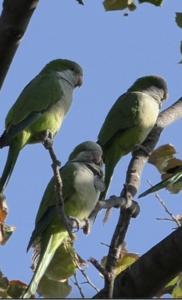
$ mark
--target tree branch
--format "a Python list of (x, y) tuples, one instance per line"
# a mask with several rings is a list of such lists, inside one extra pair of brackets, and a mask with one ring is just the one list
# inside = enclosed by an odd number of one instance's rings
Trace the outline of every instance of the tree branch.
[[(160, 290), (172, 279), (182, 270), (182, 242), (181, 244), (182, 236), (182, 226), (175, 231), (147, 252), (134, 263), (123, 272), (117, 276), (114, 283), (113, 298), (143, 298), (156, 296), (159, 290)], [(107, 293), (105, 289), (103, 289), (92, 298), (103, 298), (107, 297)]]
[(0, 88), (1, 88), (4, 80), (7, 73), (12, 60), (18, 47), (23, 36), (25, 32), (31, 17), (34, 11), (37, 6), (39, 0), (4, 0), (2, 13), (0, 17)]

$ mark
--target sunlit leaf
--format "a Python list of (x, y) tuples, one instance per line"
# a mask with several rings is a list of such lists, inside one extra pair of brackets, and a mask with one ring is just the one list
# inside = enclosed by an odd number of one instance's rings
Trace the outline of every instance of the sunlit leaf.
[(148, 3), (152, 4), (156, 6), (161, 6), (161, 5), (163, 1), (164, 0), (139, 0), (139, 3)]
[[(136, 261), (139, 257), (137, 254), (133, 253), (128, 253), (124, 247), (123, 251), (121, 251), (120, 258), (118, 260), (114, 270), (114, 275), (115, 277), (125, 270), (125, 269)], [(104, 267), (105, 266), (107, 257), (105, 256), (104, 256), (101, 261), (101, 263)]]
[[(161, 179), (164, 180), (168, 178), (172, 175), (173, 175), (175, 171), (182, 170), (182, 160), (175, 157), (176, 151), (175, 147), (170, 144), (166, 144), (159, 147), (153, 151), (149, 159), (149, 163), (153, 164), (158, 170), (159, 171), (161, 175)], [(172, 193), (177, 193), (181, 191), (182, 189), (182, 181), (178, 181), (174, 183), (169, 183), (166, 187), (166, 189)]]
[(182, 275), (178, 276), (178, 280), (173, 290), (171, 295), (173, 299), (174, 298), (182, 298), (182, 276), (180, 276)]
[(4, 195), (0, 194), (0, 223), (3, 223), (5, 220), (8, 214), (8, 207), (6, 201), (6, 199)]
[(182, 12), (176, 12), (176, 16), (175, 20), (177, 25), (181, 28), (182, 28)]
[(163, 295), (168, 294), (172, 294), (172, 292), (175, 287), (178, 280), (178, 276), (177, 276), (171, 280), (168, 284), (157, 293), (158, 294), (154, 296), (161, 298)]
[(158, 169), (160, 173), (164, 173), (164, 169), (165, 169), (167, 165), (169, 160), (174, 157), (174, 154), (176, 154), (176, 150), (174, 146), (170, 144), (166, 144), (164, 145), (163, 145), (154, 150), (150, 156), (148, 162), (154, 165)]
[(118, 10), (122, 10), (128, 8), (130, 10), (132, 10), (136, 9), (136, 4), (135, 6), (134, 0), (105, 0), (104, 2), (103, 0), (103, 4), (106, 11)]
[(16, 228), (12, 226), (10, 226), (6, 224), (0, 224), (0, 245), (5, 245), (5, 244), (8, 240), (12, 234), (15, 230)]

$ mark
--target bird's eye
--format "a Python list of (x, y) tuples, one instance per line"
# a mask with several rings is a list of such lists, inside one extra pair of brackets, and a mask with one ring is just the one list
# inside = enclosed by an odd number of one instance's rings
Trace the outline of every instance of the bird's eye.
[(75, 71), (74, 67), (71, 67), (70, 69), (71, 71)]

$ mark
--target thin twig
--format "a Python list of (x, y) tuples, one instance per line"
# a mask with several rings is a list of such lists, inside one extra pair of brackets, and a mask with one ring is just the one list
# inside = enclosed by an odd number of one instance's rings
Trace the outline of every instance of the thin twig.
[(109, 276), (108, 275), (108, 271), (107, 273), (105, 269), (95, 258), (91, 257), (88, 261), (104, 276), (105, 277)]
[(63, 223), (65, 227), (68, 232), (70, 239), (73, 240), (74, 238), (74, 236), (72, 232), (71, 231), (70, 225), (68, 221), (68, 219), (65, 214), (64, 207), (64, 200), (62, 190), (63, 186), (61, 177), (60, 172), (60, 167), (61, 163), (59, 162), (53, 149), (53, 147), (52, 142), (51, 142), (45, 138), (44, 145), (44, 146), (48, 151), (50, 155), (52, 161), (52, 165), (51, 165), (53, 170), (55, 181), (56, 199), (56, 206), (58, 215), (60, 219), (61, 223)]
[(81, 296), (81, 298), (85, 298), (84, 294), (80, 285), (77, 279), (77, 277), (75, 273), (74, 276), (74, 280), (75, 280), (74, 284), (78, 289)]
[(70, 252), (70, 256), (71, 255), (76, 266), (81, 273), (82, 275), (86, 280), (86, 282), (83, 282), (88, 284), (97, 292), (99, 292), (99, 290), (92, 282), (86, 273), (81, 267), (82, 264), (83, 266), (83, 262), (85, 265), (85, 261), (78, 255), (79, 254), (73, 255), (74, 254)]
[(155, 193), (156, 200), (157, 199), (160, 203), (162, 207), (163, 207), (165, 211), (171, 218), (171, 220), (172, 220), (176, 223), (178, 227), (181, 227), (181, 225), (179, 221), (175, 216), (174, 214), (170, 212), (170, 211), (167, 207), (165, 203), (161, 198), (158, 193)]
[(99, 292), (99, 290), (92, 282), (84, 270), (80, 267), (79, 260), (76, 258), (74, 258), (74, 261), (78, 269), (81, 273), (82, 275), (86, 280), (86, 282), (83, 282), (89, 284), (95, 291)]
[[(153, 194), (155, 195), (155, 197), (159, 202), (164, 209), (167, 214), (169, 215), (171, 219), (170, 220), (176, 223), (179, 228), (181, 225), (179, 221), (174, 214), (170, 212), (170, 211), (167, 207), (165, 203), (162, 199), (158, 193)], [(150, 181), (148, 180), (147, 179), (148, 184), (152, 187), (152, 185)]]
[(167, 218), (163, 217), (165, 218), (159, 217), (154, 218), (158, 221), (168, 221), (173, 222), (175, 221), (170, 218)]

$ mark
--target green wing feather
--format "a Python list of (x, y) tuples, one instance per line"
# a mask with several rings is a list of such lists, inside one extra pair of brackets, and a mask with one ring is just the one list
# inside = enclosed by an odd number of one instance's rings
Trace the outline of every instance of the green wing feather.
[(6, 118), (5, 124), (7, 129), (8, 128), (19, 123), (25, 119), (33, 112), (42, 112), (46, 111), (49, 107), (61, 99), (63, 92), (56, 76), (55, 72), (50, 72), (37, 75), (26, 87), (25, 87), (15, 103), (10, 110)]
[(144, 197), (145, 196), (151, 193), (156, 192), (166, 187), (170, 184), (175, 184), (180, 181), (182, 181), (182, 172), (180, 172), (166, 179), (161, 181), (155, 185), (148, 189), (144, 192), (140, 194), (138, 198)]
[(98, 136), (98, 141), (100, 145), (104, 146), (108, 143), (110, 143), (113, 137), (119, 132), (121, 133), (121, 132), (133, 127), (137, 124), (137, 119), (136, 117), (138, 113), (139, 100), (141, 97), (142, 93), (134, 92), (130, 93), (126, 93), (119, 97), (118, 99), (112, 107), (106, 118)]

